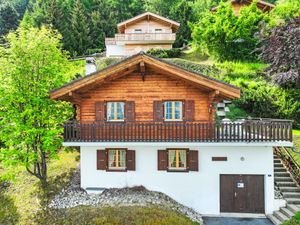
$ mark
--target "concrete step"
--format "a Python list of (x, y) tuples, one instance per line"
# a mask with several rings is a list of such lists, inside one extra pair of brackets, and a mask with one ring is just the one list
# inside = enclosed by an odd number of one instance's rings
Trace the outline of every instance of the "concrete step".
[(296, 187), (279, 187), (280, 191), (284, 193), (285, 192), (300, 192), (300, 188)]
[(274, 168), (285, 168), (283, 164), (281, 163), (274, 163)]
[(296, 198), (300, 199), (300, 192), (284, 192), (282, 193), (284, 198)]
[(274, 172), (286, 172), (286, 170), (283, 166), (282, 168), (274, 168)]
[(274, 215), (277, 219), (281, 221), (281, 223), (289, 219), (288, 217), (281, 212), (280, 211), (276, 211), (275, 210)]
[(274, 164), (277, 163), (281, 163), (281, 160), (279, 159), (274, 159)]
[(298, 198), (285, 198), (285, 200), (286, 200), (288, 204), (300, 204), (300, 199)]
[(287, 172), (275, 172), (274, 175), (274, 177), (290, 177), (290, 174)]
[(281, 212), (289, 218), (290, 218), (295, 215), (294, 214), (294, 213), (287, 208), (285, 207), (281, 208), (280, 207), (280, 212)]
[(299, 211), (300, 211), (300, 207), (296, 206), (298, 205), (291, 204), (287, 204), (287, 208), (292, 212), (295, 213)]
[(296, 187), (296, 184), (293, 182), (276, 182), (277, 186), (280, 187)]
[(290, 177), (275, 177), (274, 180), (276, 182), (293, 182), (292, 178)]
[(278, 218), (273, 215), (268, 215), (267, 217), (269, 218), (274, 225), (281, 225), (282, 223)]

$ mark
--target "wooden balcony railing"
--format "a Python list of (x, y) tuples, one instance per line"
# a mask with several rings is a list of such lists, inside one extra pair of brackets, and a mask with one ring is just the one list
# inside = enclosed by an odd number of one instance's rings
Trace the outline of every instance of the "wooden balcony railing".
[(207, 122), (168, 122), (164, 123), (158, 122), (134, 122), (120, 123), (116, 122), (106, 123), (85, 123), (71, 122), (64, 125), (64, 141), (67, 142), (276, 142), (280, 141), (287, 142), (292, 142), (292, 121), (251, 121), (248, 120), (241, 122), (211, 123)]
[(115, 34), (115, 37), (113, 38), (106, 38), (105, 41), (106, 44), (110, 44), (112, 45), (117, 43), (115, 42), (145, 42), (152, 42), (161, 41), (174, 42), (176, 38), (176, 34), (174, 33), (128, 33), (124, 34)]

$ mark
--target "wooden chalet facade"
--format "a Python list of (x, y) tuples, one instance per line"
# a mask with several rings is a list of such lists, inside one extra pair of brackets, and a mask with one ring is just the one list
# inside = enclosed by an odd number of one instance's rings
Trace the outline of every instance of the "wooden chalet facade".
[(136, 54), (142, 51), (147, 51), (152, 48), (167, 49), (171, 49), (173, 44), (176, 39), (176, 32), (179, 28), (180, 24), (174, 21), (156, 14), (150, 12), (146, 12), (122, 22), (118, 24), (118, 33), (113, 37), (109, 37), (105, 38), (106, 52), (106, 56), (128, 56)]
[[(50, 92), (50, 98), (70, 102), (76, 106), (76, 121), (65, 123), (64, 146), (79, 146), (81, 158), (81, 187), (89, 191), (97, 189), (142, 185), (149, 189), (164, 192), (176, 200), (204, 214), (218, 214), (226, 212), (272, 213), (274, 209), (273, 158), (272, 146), (292, 146), (292, 122), (280, 120), (242, 120), (235, 122), (221, 122), (215, 118), (215, 104), (221, 101), (240, 97), (240, 89), (231, 85), (201, 74), (190, 71), (142, 52), (125, 59), (120, 62), (69, 83)], [(250, 187), (236, 190), (242, 193), (241, 197), (235, 198), (235, 189), (227, 189), (228, 185), (236, 185), (237, 182)], [(241, 204), (237, 209), (236, 204)]]

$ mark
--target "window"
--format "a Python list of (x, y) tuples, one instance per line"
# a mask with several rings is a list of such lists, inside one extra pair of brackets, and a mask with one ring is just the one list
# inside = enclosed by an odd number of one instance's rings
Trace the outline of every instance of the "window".
[(168, 150), (168, 169), (171, 170), (186, 170), (187, 168), (187, 152), (186, 150), (182, 150), (178, 149), (180, 150)]
[(155, 29), (155, 32), (159, 32), (158, 33), (163, 31), (161, 30), (163, 29)]
[(111, 170), (125, 170), (126, 168), (126, 150), (124, 149), (109, 149), (108, 152), (108, 169)]
[(181, 121), (182, 119), (182, 102), (180, 101), (166, 101), (164, 104), (164, 110), (165, 120), (168, 121)]
[(124, 121), (124, 107), (125, 103), (123, 102), (108, 102), (107, 105), (107, 120), (110, 121)]
[(134, 32), (137, 33), (142, 33), (142, 29), (134, 29)]

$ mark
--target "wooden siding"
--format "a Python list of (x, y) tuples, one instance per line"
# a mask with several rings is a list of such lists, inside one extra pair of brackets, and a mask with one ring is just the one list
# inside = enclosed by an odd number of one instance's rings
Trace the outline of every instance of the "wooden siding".
[(81, 122), (90, 122), (95, 121), (95, 103), (101, 101), (135, 101), (135, 121), (153, 121), (153, 102), (156, 100), (195, 100), (195, 120), (208, 121), (210, 117), (209, 110), (209, 98), (208, 93), (202, 90), (184, 82), (170, 77), (164, 74), (158, 74), (154, 71), (153, 74), (148, 74), (149, 70), (143, 82), (140, 73), (133, 73), (105, 84), (94, 90), (85, 93), (80, 105), (80, 118)]
[(162, 22), (155, 21), (150, 19), (149, 21), (146, 19), (144, 19), (144, 20), (136, 22), (136, 23), (128, 25), (127, 26), (125, 30), (125, 33), (136, 33), (135, 30), (136, 29), (142, 29), (142, 33), (155, 33), (155, 29), (162, 29), (161, 33), (172, 33), (172, 29), (171, 29), (170, 25), (167, 24)]

